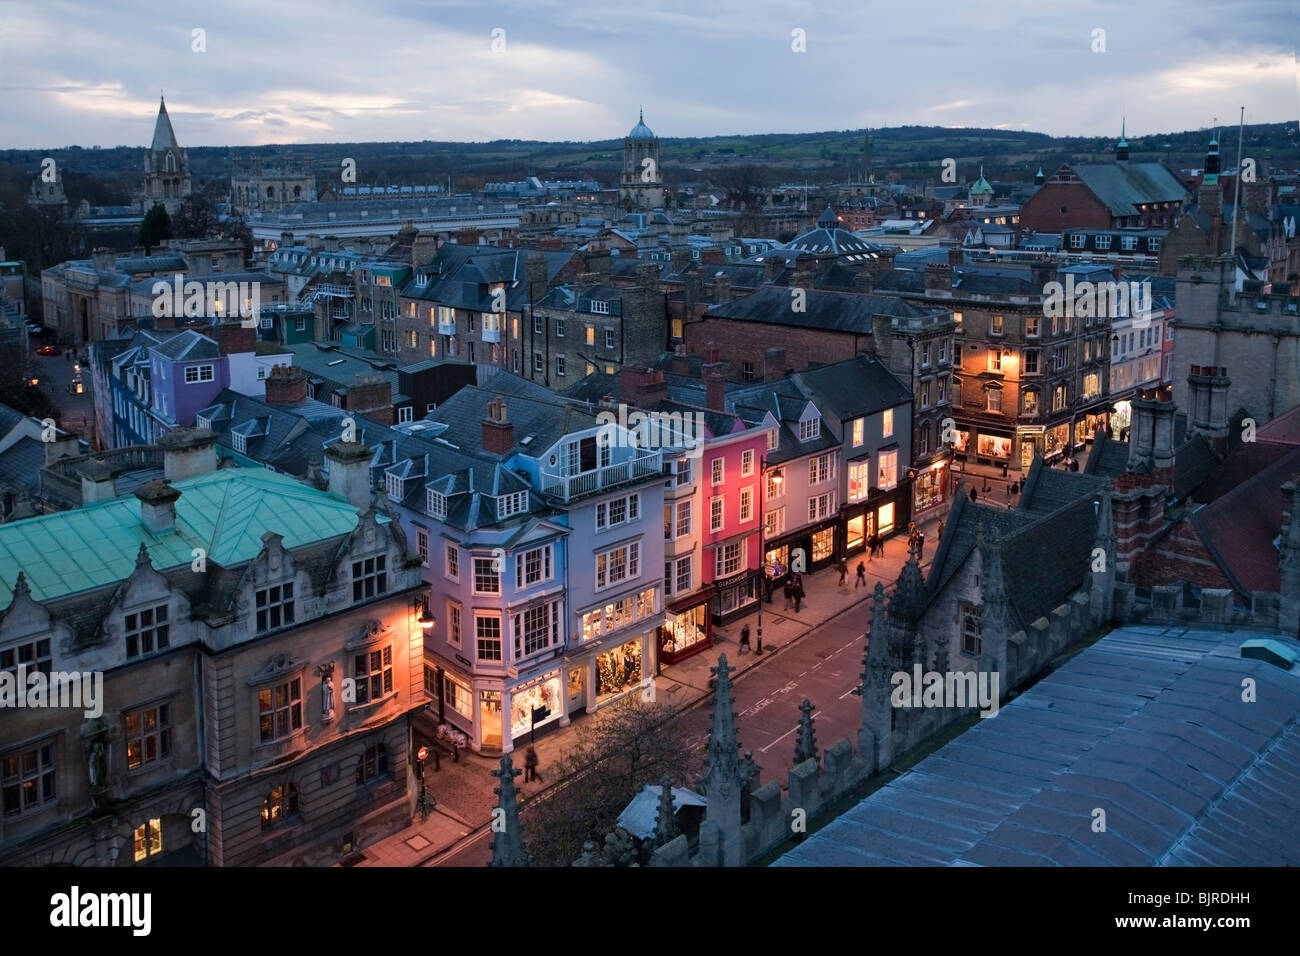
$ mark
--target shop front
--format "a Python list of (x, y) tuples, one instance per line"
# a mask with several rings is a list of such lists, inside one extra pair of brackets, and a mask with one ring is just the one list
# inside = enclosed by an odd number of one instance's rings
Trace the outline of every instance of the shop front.
[(745, 569), (738, 573), (713, 582), (712, 614), (716, 623), (723, 623), (748, 611), (757, 601), (761, 589), (758, 571)]
[(1070, 423), (1062, 423), (1058, 425), (1048, 427), (1045, 431), (1044, 440), (1044, 459), (1050, 461), (1066, 454), (1070, 431)]
[(949, 470), (947, 460), (940, 460), (927, 465), (916, 474), (913, 493), (913, 515), (920, 515), (929, 510), (940, 506), (947, 498), (949, 494), (948, 482)]
[(533, 730), (562, 720), (566, 715), (562, 693), (560, 668), (556, 668), (509, 689), (510, 713), (510, 727), (513, 740)]
[(1127, 440), (1127, 430), (1131, 427), (1132, 415), (1131, 400), (1126, 399), (1117, 402), (1113, 405), (1113, 410), (1108, 419), (1111, 436), (1117, 440)]
[(1043, 426), (1025, 426), (1017, 429), (1019, 453), (1020, 471), (1027, 473), (1032, 465), (1034, 457), (1043, 455), (1045, 430)]
[(1013, 445), (1013, 437), (1011, 433), (998, 430), (986, 430), (981, 429), (977, 435), (975, 452), (977, 465), (997, 465), (1010, 464)]
[(1097, 431), (1106, 429), (1107, 415), (1105, 411), (1086, 413), (1075, 422), (1075, 442), (1077, 447), (1094, 440)]
[(769, 567), (779, 570), (775, 577), (778, 587), (788, 571), (807, 573), (835, 563), (838, 559), (837, 542), (841, 537), (840, 528), (843, 520), (837, 516), (829, 520), (765, 543), (765, 561)]
[(594, 656), (595, 672), (596, 702), (598, 706), (616, 697), (641, 686), (643, 658), (643, 640), (647, 635), (638, 635)]
[(665, 664), (673, 664), (683, 660), (712, 646), (712, 617), (709, 611), (712, 588), (667, 606), (664, 625), (659, 630), (659, 661)]

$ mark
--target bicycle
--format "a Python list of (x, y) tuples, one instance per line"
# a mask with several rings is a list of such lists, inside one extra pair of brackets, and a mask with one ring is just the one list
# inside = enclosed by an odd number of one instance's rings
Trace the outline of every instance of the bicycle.
[(422, 822), (426, 822), (436, 807), (436, 800), (428, 790), (427, 787), (422, 787), (417, 803), (416, 809), (421, 815)]

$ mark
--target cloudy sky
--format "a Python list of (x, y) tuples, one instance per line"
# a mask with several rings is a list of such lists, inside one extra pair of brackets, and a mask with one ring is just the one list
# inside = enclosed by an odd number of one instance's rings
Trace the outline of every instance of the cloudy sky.
[(207, 2), (0, 0), (0, 148), (137, 145), (148, 143), (161, 88), (182, 145), (405, 140), (608, 139), (624, 135), (644, 103), (647, 122), (661, 137), (808, 131), (916, 124), (1030, 129), (1054, 134), (1115, 135), (1125, 112), (1130, 134), (1234, 124), (1243, 104), (1250, 122), (1295, 121), (1300, 110), (1296, 55), (1300, 0), (1045, 0), (813, 0), (490, 0), (244, 0)]

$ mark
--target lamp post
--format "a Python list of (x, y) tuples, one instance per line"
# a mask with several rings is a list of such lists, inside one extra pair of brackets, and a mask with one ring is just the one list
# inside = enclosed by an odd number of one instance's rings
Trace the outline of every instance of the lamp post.
[[(760, 510), (759, 537), (760, 553), (760, 570), (762, 586), (766, 589), (767, 583), (767, 568), (765, 544), (766, 516), (766, 473), (767, 461), (764, 456), (760, 461), (760, 474), (763, 478), (763, 506)], [(755, 654), (760, 656), (763, 652), (763, 636), (762, 615), (764, 594), (760, 593), (758, 600), (757, 639)], [(778, 467), (771, 473), (771, 480), (779, 492), (784, 476)]]

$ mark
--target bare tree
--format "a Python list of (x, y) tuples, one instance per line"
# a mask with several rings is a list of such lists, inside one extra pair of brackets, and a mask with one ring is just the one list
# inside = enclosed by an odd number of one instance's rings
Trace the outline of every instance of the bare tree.
[(666, 707), (645, 702), (634, 694), (603, 709), (577, 730), (574, 746), (550, 769), (560, 783), (524, 807), (522, 824), (536, 865), (567, 866), (581, 855), (586, 842), (604, 845), (605, 835), (614, 830), (619, 814), (646, 783), (661, 781), (665, 776), (679, 784), (693, 780), (698, 772), (698, 758), (689, 749), (677, 716)]

